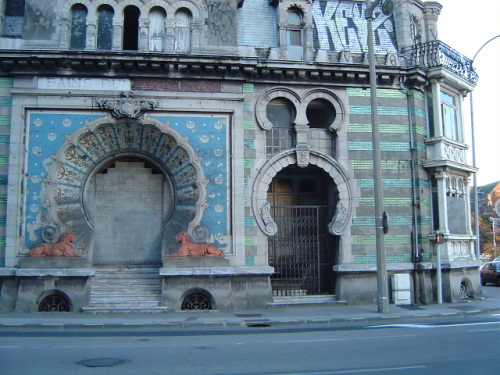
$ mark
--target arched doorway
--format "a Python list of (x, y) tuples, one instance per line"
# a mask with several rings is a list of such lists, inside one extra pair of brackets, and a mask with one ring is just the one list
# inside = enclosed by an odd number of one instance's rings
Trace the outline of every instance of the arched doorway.
[(153, 265), (161, 265), (162, 259), (162, 232), (173, 206), (173, 194), (170, 179), (151, 163), (134, 157), (122, 157), (107, 163), (98, 170), (91, 178), (86, 193), (93, 196), (85, 198), (93, 206), (87, 212), (94, 225), (94, 241), (93, 264), (97, 266), (111, 266), (132, 265), (136, 266)]
[(267, 199), (271, 206), (271, 214), (277, 226), (277, 233), (269, 238), (269, 264), (275, 268), (275, 273), (271, 279), (274, 296), (283, 296), (333, 294), (335, 285), (333, 266), (337, 262), (339, 237), (329, 234), (328, 224), (333, 216), (339, 198), (335, 184), (329, 175), (319, 167), (312, 165), (306, 168), (299, 168), (293, 164), (280, 171), (273, 179), (268, 190)]

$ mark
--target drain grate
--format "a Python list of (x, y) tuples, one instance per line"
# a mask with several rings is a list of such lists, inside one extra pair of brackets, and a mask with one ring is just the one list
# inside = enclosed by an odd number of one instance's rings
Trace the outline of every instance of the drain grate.
[(245, 323), (247, 327), (252, 328), (268, 328), (272, 326), (272, 322), (270, 320), (264, 319), (257, 319), (253, 320), (245, 320)]
[(126, 363), (128, 361), (123, 359), (107, 358), (95, 358), (91, 359), (88, 359), (77, 362), (77, 364), (82, 366), (91, 368), (104, 367), (112, 367)]
[(262, 317), (262, 314), (256, 313), (236, 313), (235, 315), (236, 317), (249, 318), (258, 318)]

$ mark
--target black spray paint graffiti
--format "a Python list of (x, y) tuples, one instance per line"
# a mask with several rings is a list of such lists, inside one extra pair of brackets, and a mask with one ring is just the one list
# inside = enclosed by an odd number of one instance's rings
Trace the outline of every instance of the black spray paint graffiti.
[(208, 16), (205, 22), (206, 25), (210, 34), (218, 39), (225, 44), (233, 44), (236, 40), (236, 30), (234, 24), (234, 20), (236, 16), (235, 9), (232, 8), (229, 1), (213, 0), (204, 0), (204, 5), (207, 11)]
[[(339, 2), (315, 1), (313, 5), (313, 17), (315, 25), (315, 48), (333, 51), (349, 51), (355, 53), (359, 53), (368, 51), (367, 40), (367, 22), (364, 15), (365, 9), (365, 3)], [(375, 9), (373, 23), (375, 47), (375, 53), (397, 53), (394, 25), (392, 16), (387, 16), (382, 13), (380, 7)]]

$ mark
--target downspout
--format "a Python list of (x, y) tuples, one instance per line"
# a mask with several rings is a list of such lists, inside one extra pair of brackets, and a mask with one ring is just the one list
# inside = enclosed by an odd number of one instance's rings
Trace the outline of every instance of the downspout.
[(411, 187), (412, 195), (411, 193), (412, 207), (412, 251), (413, 273), (414, 295), (414, 300), (415, 304), (420, 304), (420, 297), (418, 277), (418, 264), (421, 260), (419, 250), (419, 241), (418, 218), (417, 212), (418, 202), (417, 197), (416, 168), (415, 143), (413, 131), (413, 123), (410, 102), (410, 90), (404, 87), (403, 82), (400, 81), (401, 90), (403, 90), (406, 96), (407, 110), (408, 121), (410, 140), (410, 159), (411, 181)]

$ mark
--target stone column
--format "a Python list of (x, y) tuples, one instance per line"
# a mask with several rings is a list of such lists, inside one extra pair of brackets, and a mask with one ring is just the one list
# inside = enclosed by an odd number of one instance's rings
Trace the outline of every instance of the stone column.
[(395, 26), (399, 49), (403, 52), (407, 48), (412, 46), (413, 42), (411, 30), (411, 26), (412, 6), (413, 0), (401, 0), (396, 2), (394, 11), (393, 12), (394, 19), (399, 21), (395, 22)]
[(149, 49), (149, 24), (150, 22), (148, 18), (141, 18), (139, 21), (139, 25), (138, 46), (138, 50), (142, 52), (148, 51)]
[(438, 20), (442, 7), (438, 2), (430, 1), (428, 2), (424, 2), (424, 9), (425, 31), (426, 41), (429, 42), (433, 41), (438, 40)]
[(296, 137), (296, 141), (297, 165), (302, 168), (309, 166), (309, 157), (310, 153), (308, 143), (309, 125), (295, 125)]
[(116, 51), (117, 50), (122, 50), (122, 41), (123, 37), (122, 33), (123, 27), (122, 29), (122, 24), (117, 22), (113, 22), (112, 50)]
[(95, 22), (89, 22), (88, 21), (87, 26), (86, 45), (85, 50), (92, 50), (92, 51), (96, 49), (96, 38), (97, 28)]
[(446, 181), (447, 183), (448, 175), (443, 171), (439, 171), (434, 175), (437, 181), (438, 197), (439, 224), (439, 232), (445, 234), (449, 234), (447, 202), (446, 198), (447, 194)]
[(441, 98), (440, 99), (441, 91), (441, 85), (442, 79), (438, 78), (431, 78), (432, 102), (433, 111), (434, 131), (434, 137), (444, 136), (444, 131), (442, 121)]
[(472, 235), (473, 234), (472, 230), (471, 217), (470, 207), (471, 207), (470, 197), (469, 180), (467, 177), (465, 177), (463, 187), (464, 191), (463, 191), (465, 202), (464, 213), (466, 220), (466, 230), (468, 235)]

